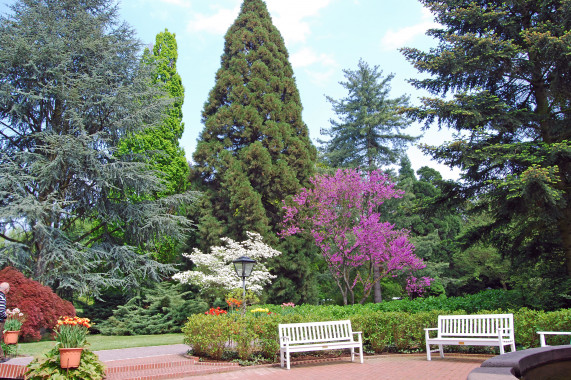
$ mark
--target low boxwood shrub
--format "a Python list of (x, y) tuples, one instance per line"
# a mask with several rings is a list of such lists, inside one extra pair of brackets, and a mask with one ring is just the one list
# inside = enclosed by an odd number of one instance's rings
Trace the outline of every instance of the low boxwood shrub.
[[(185, 343), (191, 345), (196, 355), (217, 359), (236, 356), (245, 361), (257, 355), (270, 360), (276, 360), (279, 349), (278, 324), (348, 319), (352, 321), (353, 331), (362, 331), (366, 350), (378, 353), (387, 352), (397, 352), (404, 353), (425, 351), (425, 328), (437, 327), (438, 315), (461, 314), (494, 314), (510, 312), (514, 314), (516, 344), (521, 348), (539, 347), (539, 339), (536, 332), (542, 330), (571, 331), (571, 308), (552, 312), (535, 311), (524, 308), (520, 310), (482, 310), (477, 313), (468, 313), (463, 310), (437, 310), (414, 312), (389, 311), (373, 310), (365, 306), (350, 307), (328, 306), (297, 306), (294, 313), (289, 310), (285, 312), (278, 306), (267, 305), (271, 315), (263, 315), (256, 317), (250, 314), (242, 318), (239, 314), (207, 315), (194, 315), (190, 317), (182, 330), (185, 335)], [(477, 352), (497, 352), (496, 348), (465, 346), (449, 346), (446, 351)], [(564, 343), (566, 337), (552, 338), (553, 344)]]
[[(522, 348), (529, 348), (540, 346), (538, 331), (571, 331), (571, 309), (564, 309), (556, 311), (547, 312), (523, 308), (514, 313), (515, 336), (517, 344), (522, 346)], [(570, 336), (546, 336), (547, 343), (551, 345), (570, 344), (569, 340)]]

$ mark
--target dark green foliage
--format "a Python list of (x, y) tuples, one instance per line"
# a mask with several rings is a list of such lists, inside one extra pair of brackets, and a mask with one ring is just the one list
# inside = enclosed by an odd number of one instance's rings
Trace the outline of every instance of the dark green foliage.
[(126, 294), (118, 290), (106, 290), (100, 294), (99, 299), (94, 299), (91, 304), (84, 304), (76, 300), (76, 304), (80, 305), (82, 312), (79, 316), (88, 318), (92, 321), (92, 326), (90, 329), (90, 333), (99, 333), (99, 325), (104, 321), (105, 321), (113, 315), (114, 309), (128, 302), (129, 298)]
[(152, 195), (164, 192), (164, 183), (146, 164), (115, 155), (118, 142), (125, 136), (161, 124), (169, 102), (160, 83), (150, 83), (152, 66), (141, 64), (140, 45), (131, 29), (117, 19), (117, 10), (112, 0), (56, 0), (48, 2), (37, 0), (19, 0), (11, 7), (12, 13), (0, 19), (0, 175), (0, 235), (7, 243), (1, 247), (0, 265), (11, 264), (29, 276), (55, 289), (95, 294), (105, 287), (137, 287), (143, 280), (156, 280), (172, 270), (171, 266), (158, 264), (147, 254), (156, 250), (159, 236), (180, 240), (189, 221), (172, 213), (183, 204), (192, 202), (193, 194), (176, 195), (154, 200)]
[(393, 99), (389, 98), (390, 82), (394, 77), (394, 73), (384, 77), (378, 66), (371, 67), (361, 59), (358, 64), (358, 70), (343, 70), (347, 82), (339, 82), (348, 92), (348, 96), (340, 100), (327, 97), (340, 121), (331, 120), (332, 127), (323, 133), (332, 138), (328, 141), (320, 141), (323, 145), (321, 150), (327, 163), (333, 167), (366, 167), (369, 171), (385, 165), (397, 163), (404, 153), (407, 145), (417, 139), (400, 131), (410, 125), (406, 116), (398, 112), (402, 108), (408, 106), (408, 96), (402, 96)]
[[(279, 268), (271, 271), (278, 276), (269, 287), (269, 297), (268, 302), (279, 304), (291, 302), (298, 304), (306, 303), (313, 304), (317, 302), (319, 298), (319, 287), (325, 285), (320, 283), (318, 277), (321, 272), (318, 263), (322, 260), (317, 248), (312, 241), (296, 236), (291, 236), (284, 239), (280, 244), (277, 249), (282, 252), (287, 253), (281, 255), (274, 259), (274, 267)], [(329, 273), (323, 264), (323, 266), (324, 273)], [(331, 285), (335, 286), (332, 280)]]
[(0, 344), (4, 353), (5, 357), (16, 356), (17, 354), (17, 345), (11, 345), (13, 344), (7, 345), (6, 345), (3, 340), (0, 340)]
[(210, 214), (224, 226), (221, 236), (226, 236), (239, 240), (244, 238), (247, 230), (260, 233), (267, 239), (280, 222), (281, 201), (298, 190), (301, 184), (306, 185), (312, 173), (316, 152), (309, 139), (307, 126), (303, 122), (301, 116), (302, 107), (283, 39), (273, 24), (263, 0), (245, 0), (238, 17), (225, 36), (225, 46), (215, 84), (204, 107), (202, 119), (205, 127), (200, 136), (194, 156), (196, 164), (195, 175), (199, 177), (211, 200)]
[(27, 366), (28, 370), (25, 375), (26, 379), (33, 380), (100, 380), (105, 378), (105, 368), (97, 355), (85, 348), (83, 350), (79, 367), (75, 369), (64, 369), (60, 368), (60, 360), (58, 348), (53, 348), (42, 358), (36, 358)]
[[(454, 254), (459, 251), (456, 240), (465, 223), (462, 218), (463, 210), (458, 205), (440, 204), (435, 202), (447, 183), (443, 181), (439, 172), (429, 167), (422, 167), (417, 171), (418, 179), (415, 175), (408, 157), (403, 157), (400, 162), (401, 166), (396, 181), (397, 187), (405, 192), (402, 198), (388, 200), (382, 207), (383, 213), (391, 223), (395, 224), (397, 228), (403, 228), (410, 231), (411, 241), (415, 247), (415, 254), (424, 260), (427, 267), (419, 272), (419, 276), (428, 276), (435, 279), (439, 287), (443, 287), (451, 293), (451, 286), (456, 280), (457, 275), (451, 268)], [(433, 295), (438, 292), (434, 288), (432, 293), (426, 295)], [(395, 279), (402, 283), (404, 279)]]
[(142, 289), (144, 295), (132, 297), (124, 306), (119, 306), (107, 320), (99, 324), (98, 329), (103, 335), (137, 335), (160, 334), (180, 332), (183, 324), (190, 315), (208, 310), (208, 305), (199, 299), (194, 299), (191, 291), (185, 290), (185, 285), (164, 282), (151, 289)]
[(514, 290), (509, 291), (499, 290), (486, 290), (478, 293), (461, 297), (434, 297), (385, 301), (381, 303), (371, 303), (363, 305), (342, 306), (334, 305), (328, 306), (324, 308), (311, 305), (301, 305), (294, 308), (294, 313), (305, 314), (310, 314), (320, 310), (331, 315), (335, 316), (335, 319), (342, 319), (358, 313), (366, 313), (363, 310), (389, 312), (399, 312), (414, 313), (435, 310), (440, 310), (450, 312), (461, 310), (469, 314), (476, 313), (486, 310), (494, 310), (499, 309), (503, 310), (518, 309), (526, 306), (525, 300), (519, 292)]
[[(259, 232), (269, 244), (276, 246), (276, 233), (280, 230), (282, 200), (296, 193), (300, 187), (308, 185), (316, 158), (316, 150), (309, 139), (307, 127), (302, 119), (302, 106), (283, 38), (273, 23), (263, 0), (244, 0), (238, 17), (226, 33), (224, 50), (214, 86), (204, 106), (202, 117), (204, 127), (193, 156), (196, 163), (193, 174), (206, 194), (205, 205), (196, 218), (202, 226), (195, 242), (205, 251), (222, 236), (244, 241), (246, 231)], [(295, 292), (304, 292), (303, 299), (311, 300), (312, 276), (310, 271), (298, 272), (289, 264), (298, 261), (305, 263), (306, 259), (297, 251), (282, 251), (282, 256), (272, 264), (272, 272), (280, 277), (276, 286), (276, 299), (286, 298), (282, 291), (286, 286)]]
[(414, 119), (425, 121), (426, 129), (435, 121), (458, 132), (453, 141), (437, 147), (424, 147), (425, 151), (443, 163), (463, 169), (462, 180), (443, 195), (450, 200), (487, 197), (472, 211), (477, 213), (491, 204), (490, 222), (475, 229), (470, 237), (471, 241), (484, 239), (496, 246), (502, 254), (534, 260), (542, 256), (550, 256), (548, 262), (564, 253), (567, 276), (571, 276), (571, 151), (569, 144), (571, 113), (571, 57), (569, 53), (571, 22), (571, 3), (567, 0), (489, 1), (421, 0), (435, 15), (442, 28), (428, 32), (439, 41), (439, 46), (427, 52), (407, 48), (402, 50), (405, 55), (426, 78), (411, 81), (413, 85), (440, 97), (422, 99), (422, 106), (409, 110)]

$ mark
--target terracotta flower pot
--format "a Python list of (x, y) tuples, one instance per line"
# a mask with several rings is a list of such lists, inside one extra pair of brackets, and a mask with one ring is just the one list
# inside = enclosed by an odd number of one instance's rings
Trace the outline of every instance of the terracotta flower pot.
[(60, 368), (75, 368), (79, 367), (82, 352), (83, 348), (59, 348), (60, 356)]
[(20, 330), (16, 330), (18, 331), (5, 331), (3, 335), (4, 341), (4, 343), (8, 345), (11, 344), (17, 344), (20, 332)]

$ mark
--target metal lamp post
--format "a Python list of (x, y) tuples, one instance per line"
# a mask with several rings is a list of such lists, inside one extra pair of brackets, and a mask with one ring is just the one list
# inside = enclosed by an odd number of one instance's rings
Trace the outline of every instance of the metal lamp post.
[(243, 306), (242, 315), (245, 316), (246, 304), (246, 287), (245, 282), (246, 278), (250, 276), (253, 268), (257, 261), (245, 256), (243, 256), (233, 261), (234, 268), (238, 277), (242, 277), (243, 287)]

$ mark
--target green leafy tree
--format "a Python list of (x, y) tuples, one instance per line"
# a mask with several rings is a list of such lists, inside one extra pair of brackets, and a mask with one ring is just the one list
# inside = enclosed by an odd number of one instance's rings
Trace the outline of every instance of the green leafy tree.
[[(265, 3), (261, 0), (244, 0), (238, 17), (226, 33), (224, 50), (214, 86), (204, 107), (202, 117), (204, 125), (193, 157), (196, 164), (194, 172), (207, 196), (201, 209), (200, 223), (208, 224), (208, 230), (202, 230), (198, 240), (203, 249), (209, 248), (204, 243), (216, 245), (218, 237), (227, 236), (237, 240), (244, 240), (246, 231), (259, 232), (270, 245), (277, 242), (275, 234), (281, 222), (282, 205), (281, 200), (296, 193), (301, 185), (306, 185), (313, 172), (316, 155), (316, 150), (309, 139), (307, 127), (302, 119), (302, 106), (285, 45), (280, 33), (273, 24)], [(280, 258), (280, 263), (295, 262), (296, 252), (283, 252), (289, 259)], [(274, 270), (277, 275), (285, 272), (277, 262)], [(299, 283), (294, 284), (291, 280), (289, 287), (304, 287)], [(218, 231), (221, 235), (213, 236), (211, 231)]]
[(14, 3), (9, 14), (0, 18), (0, 186), (0, 236), (5, 240), (0, 256), (0, 265), (12, 264), (29, 276), (53, 288), (97, 294), (105, 286), (137, 286), (145, 280), (157, 280), (172, 269), (151, 259), (146, 252), (153, 250), (158, 237), (165, 236), (182, 239), (187, 220), (171, 213), (183, 204), (192, 202), (193, 194), (189, 193), (154, 200), (153, 195), (164, 191), (164, 184), (148, 164), (115, 155), (120, 138), (140, 131), (141, 126), (151, 127), (161, 123), (169, 101), (159, 83), (151, 83), (151, 66), (141, 64), (140, 45), (131, 29), (117, 18), (117, 7), (109, 0), (56, 0), (47, 2), (38, 0), (22, 0)]
[(166, 109), (164, 119), (160, 126), (148, 128), (141, 132), (122, 140), (118, 149), (118, 155), (130, 155), (148, 162), (153, 168), (159, 172), (159, 177), (164, 180), (165, 187), (161, 195), (170, 195), (183, 192), (188, 188), (189, 165), (186, 160), (184, 150), (180, 147), (179, 142), (184, 131), (184, 124), (182, 120), (182, 107), (184, 99), (184, 89), (180, 76), (177, 71), (177, 61), (178, 55), (176, 35), (165, 30), (157, 35), (152, 50), (145, 49), (142, 60), (153, 67), (152, 83), (162, 82), (166, 91), (166, 96), (172, 98), (173, 103)]
[[(437, 47), (425, 52), (409, 48), (402, 49), (404, 54), (426, 78), (411, 81), (415, 87), (427, 90), (437, 97), (422, 99), (422, 105), (411, 110), (414, 119), (425, 121), (427, 129), (435, 121), (456, 131), (456, 136), (452, 141), (436, 147), (425, 146), (423, 150), (445, 164), (462, 168), (462, 180), (445, 194), (452, 199), (468, 199), (486, 194), (492, 206), (491, 221), (474, 229), (473, 240), (486, 239), (497, 247), (501, 253), (521, 258), (544, 257), (550, 261), (561, 262), (557, 257), (566, 259), (567, 282), (571, 273), (571, 151), (569, 144), (571, 113), (571, 58), (570, 52), (571, 4), (568, 0), (554, 1), (493, 1), (421, 0), (435, 15), (442, 27), (428, 32), (440, 42)], [(477, 213), (487, 204), (480, 204), (472, 210)]]
[(340, 120), (330, 120), (331, 127), (323, 132), (326, 136), (331, 136), (329, 141), (319, 141), (323, 144), (320, 150), (327, 162), (334, 167), (367, 167), (369, 171), (385, 165), (397, 163), (403, 155), (408, 144), (417, 139), (401, 131), (410, 125), (406, 116), (398, 111), (402, 108), (408, 106), (408, 96), (401, 96), (397, 98), (390, 98), (389, 94), (391, 89), (390, 82), (394, 77), (393, 73), (383, 78), (383, 73), (378, 66), (371, 67), (361, 59), (358, 64), (357, 70), (343, 70), (346, 80), (340, 83), (348, 92), (348, 96), (339, 101), (327, 96), (328, 101), (332, 104), (333, 110)]
[[(145, 162), (153, 169), (157, 171), (158, 177), (162, 180), (164, 187), (155, 197), (161, 197), (186, 191), (189, 186), (189, 165), (186, 159), (184, 150), (178, 145), (184, 130), (184, 124), (182, 120), (182, 108), (184, 97), (184, 89), (180, 76), (177, 71), (177, 44), (175, 35), (166, 31), (157, 34), (153, 50), (145, 49), (142, 60), (153, 68), (152, 77), (152, 84), (161, 83), (166, 91), (165, 96), (172, 99), (172, 103), (165, 111), (163, 122), (158, 126), (150, 126), (139, 133), (123, 138), (119, 145), (117, 155), (130, 157), (134, 160)], [(176, 261), (178, 257), (180, 244), (174, 239), (169, 236), (160, 236), (153, 254), (158, 261), (166, 263)], [(135, 198), (140, 194), (134, 194)]]

